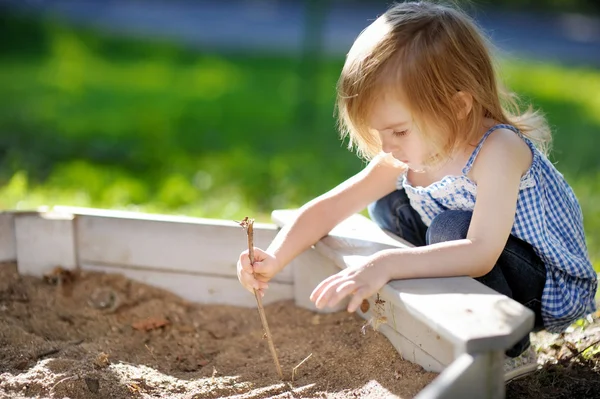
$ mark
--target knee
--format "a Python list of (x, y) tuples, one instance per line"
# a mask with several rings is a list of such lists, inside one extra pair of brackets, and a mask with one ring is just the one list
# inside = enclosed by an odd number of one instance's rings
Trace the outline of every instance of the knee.
[(398, 223), (397, 219), (399, 210), (404, 204), (409, 204), (409, 200), (404, 190), (396, 190), (368, 205), (368, 212), (372, 220), (382, 228), (398, 234)]
[(392, 226), (392, 222), (391, 217), (392, 211), (390, 202), (388, 197), (386, 196), (375, 201), (368, 205), (368, 213), (370, 217), (379, 227), (392, 231), (394, 230), (394, 226)]
[(435, 217), (429, 227), (426, 234), (426, 240), (427, 244), (431, 244), (462, 239), (466, 238), (468, 231), (472, 215), (470, 211), (450, 210), (442, 213)]

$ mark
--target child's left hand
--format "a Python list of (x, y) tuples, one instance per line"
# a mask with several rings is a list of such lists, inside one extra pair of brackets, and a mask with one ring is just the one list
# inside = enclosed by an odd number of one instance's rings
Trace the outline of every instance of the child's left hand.
[(333, 307), (348, 295), (353, 294), (351, 299), (347, 308), (348, 312), (354, 312), (361, 304), (363, 300), (374, 294), (389, 281), (389, 276), (382, 264), (371, 258), (362, 265), (345, 269), (331, 276), (324, 280), (315, 288), (309, 299), (314, 302), (317, 308), (321, 309), (327, 306)]

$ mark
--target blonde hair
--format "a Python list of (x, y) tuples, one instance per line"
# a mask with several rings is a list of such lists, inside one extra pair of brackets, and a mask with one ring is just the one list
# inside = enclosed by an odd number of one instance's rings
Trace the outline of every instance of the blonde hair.
[[(370, 159), (381, 152), (381, 143), (367, 122), (375, 100), (388, 93), (402, 98), (408, 105), (415, 121), (434, 152), (436, 159), (445, 158), (459, 143), (472, 143), (482, 136), (481, 128), (484, 118), (490, 118), (500, 123), (512, 124), (533, 141), (541, 151), (547, 152), (551, 141), (550, 132), (544, 117), (530, 107), (521, 113), (517, 96), (506, 90), (498, 81), (489, 51), (490, 45), (471, 18), (458, 9), (428, 2), (408, 2), (394, 5), (361, 33), (348, 53), (337, 87), (337, 101), (338, 121), (342, 138), (349, 137), (349, 149), (355, 149), (360, 157)], [(456, 96), (458, 91), (470, 94), (474, 98), (471, 110), (465, 118), (458, 118), (459, 106)], [(432, 126), (449, 133), (441, 137), (431, 134)]]

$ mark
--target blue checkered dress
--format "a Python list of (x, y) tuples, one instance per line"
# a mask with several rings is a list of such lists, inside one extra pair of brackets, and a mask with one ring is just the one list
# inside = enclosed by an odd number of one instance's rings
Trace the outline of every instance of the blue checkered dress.
[(531, 244), (538, 256), (544, 261), (547, 271), (546, 283), (542, 298), (542, 312), (545, 328), (552, 332), (560, 332), (576, 320), (595, 311), (594, 297), (597, 286), (597, 276), (588, 257), (584, 234), (581, 209), (574, 193), (562, 175), (534, 145), (513, 126), (500, 124), (493, 127), (486, 132), (468, 161), (460, 176), (448, 176), (426, 187), (412, 187), (406, 179), (406, 173), (401, 176), (398, 182), (398, 189), (404, 188), (412, 206), (420, 215), (424, 223), (429, 226), (434, 217), (446, 210), (474, 210), (477, 186), (467, 176), (486, 138), (495, 130), (501, 128), (510, 129), (519, 135), (529, 146), (533, 154), (533, 161), (531, 167), (522, 178), (518, 197), (515, 221), (511, 233), (515, 236)]

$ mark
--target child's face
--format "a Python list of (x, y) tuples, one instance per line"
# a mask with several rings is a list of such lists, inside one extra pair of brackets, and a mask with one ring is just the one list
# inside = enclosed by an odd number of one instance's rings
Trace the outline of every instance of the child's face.
[(408, 165), (412, 170), (420, 170), (424, 169), (425, 161), (429, 159), (431, 154), (407, 106), (394, 96), (390, 95), (384, 95), (375, 104), (371, 112), (370, 123), (371, 128), (378, 133), (382, 144), (382, 151), (386, 153), (391, 153), (393, 157)]

